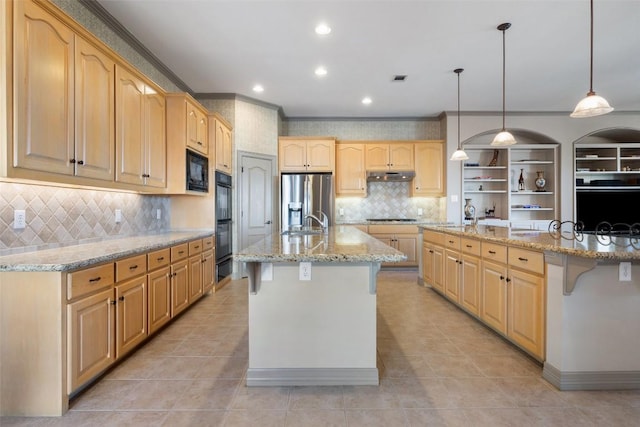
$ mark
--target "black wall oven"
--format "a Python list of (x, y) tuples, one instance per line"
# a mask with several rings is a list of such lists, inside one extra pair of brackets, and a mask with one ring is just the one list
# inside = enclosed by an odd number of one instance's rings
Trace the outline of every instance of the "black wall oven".
[(215, 177), (216, 186), (215, 191), (216, 238), (216, 274), (218, 282), (231, 275), (232, 271), (232, 194), (232, 177), (229, 175), (216, 170)]

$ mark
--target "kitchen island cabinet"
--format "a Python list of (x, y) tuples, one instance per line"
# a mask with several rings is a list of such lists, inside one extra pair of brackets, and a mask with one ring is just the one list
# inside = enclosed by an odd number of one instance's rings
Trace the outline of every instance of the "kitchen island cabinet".
[(368, 232), (371, 236), (396, 249), (403, 253), (406, 257), (405, 261), (390, 263), (383, 263), (382, 266), (414, 267), (418, 267), (418, 228), (413, 225), (389, 225), (373, 224), (368, 226)]
[[(211, 231), (189, 231), (126, 238), (0, 257), (0, 374), (0, 415), (35, 416), (60, 416), (68, 410), (69, 398), (123, 357), (129, 354), (153, 332), (169, 321), (166, 317), (167, 289), (163, 284), (168, 277), (165, 257), (169, 248), (185, 248), (184, 258), (185, 284), (188, 284), (187, 254), (189, 243), (200, 246), (204, 240), (212, 240)], [(155, 279), (152, 292), (148, 291), (152, 274)], [(189, 304), (187, 289), (185, 285), (185, 295)]]
[(376, 274), (381, 262), (403, 261), (403, 254), (353, 227), (339, 226), (330, 228), (327, 234), (303, 235), (286, 235), (274, 234), (236, 254), (234, 259), (245, 263), (249, 276), (249, 364), (246, 379), (247, 386), (332, 385), (379, 385), (379, 379), (376, 359)]

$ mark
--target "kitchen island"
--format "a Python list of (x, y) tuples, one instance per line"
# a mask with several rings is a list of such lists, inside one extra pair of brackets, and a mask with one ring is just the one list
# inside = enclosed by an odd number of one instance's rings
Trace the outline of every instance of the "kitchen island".
[(376, 352), (376, 281), (381, 262), (397, 262), (405, 259), (405, 255), (354, 227), (348, 226), (329, 227), (327, 234), (283, 235), (276, 233), (236, 254), (234, 259), (245, 263), (249, 278), (249, 364), (247, 375), (247, 386), (306, 385), (379, 385)]
[[(523, 326), (523, 313), (540, 315), (540, 322), (528, 321), (520, 331), (534, 332), (538, 325), (542, 328), (542, 352), (538, 357), (544, 365), (543, 377), (561, 390), (620, 389), (640, 388), (640, 335), (636, 333), (640, 323), (640, 238), (583, 234), (570, 230), (537, 231), (478, 225), (472, 226), (420, 227), (424, 237), (425, 259), (429, 264), (428, 256), (432, 248), (433, 234), (441, 236), (445, 251), (457, 257), (446, 245), (456, 237), (464, 239), (459, 252), (464, 263), (464, 249), (477, 243), (480, 249), (475, 257), (481, 262), (478, 301), (481, 306), (475, 317), (500, 333), (494, 321), (499, 316), (486, 316), (498, 312), (489, 293), (506, 295), (506, 305), (513, 304), (526, 310), (499, 307), (507, 314), (505, 337), (512, 340), (513, 324), (519, 322)], [(524, 283), (519, 295), (511, 272), (519, 268), (512, 263), (531, 263), (534, 259), (516, 255), (524, 252), (540, 255), (541, 287), (539, 291), (528, 285), (535, 282)], [(456, 283), (461, 284), (460, 294), (464, 295), (467, 282), (464, 277)], [(436, 287), (422, 274), (425, 285)], [(504, 250), (504, 262), (495, 259)]]

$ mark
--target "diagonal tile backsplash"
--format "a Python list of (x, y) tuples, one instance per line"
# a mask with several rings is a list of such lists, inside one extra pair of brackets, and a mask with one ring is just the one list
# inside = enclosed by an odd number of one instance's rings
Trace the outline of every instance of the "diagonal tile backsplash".
[[(37, 185), (0, 182), (0, 255), (46, 248), (111, 237), (123, 237), (137, 234), (167, 231), (170, 227), (170, 200), (168, 196), (155, 196), (97, 190), (65, 188)], [(27, 226), (23, 229), (13, 229), (14, 209), (25, 209)], [(122, 209), (122, 220), (119, 224), (115, 222), (115, 209)], [(161, 219), (155, 219), (158, 208), (161, 212)]]

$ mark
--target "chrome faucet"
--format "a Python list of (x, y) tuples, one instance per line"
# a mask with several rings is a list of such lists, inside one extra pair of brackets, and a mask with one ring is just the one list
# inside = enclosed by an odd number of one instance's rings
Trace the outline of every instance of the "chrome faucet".
[(304, 219), (309, 219), (314, 220), (321, 226), (324, 232), (327, 232), (329, 226), (328, 221), (328, 217), (324, 212), (320, 211), (319, 212), (319, 213), (322, 219), (321, 219), (316, 216), (312, 214), (307, 214)]

